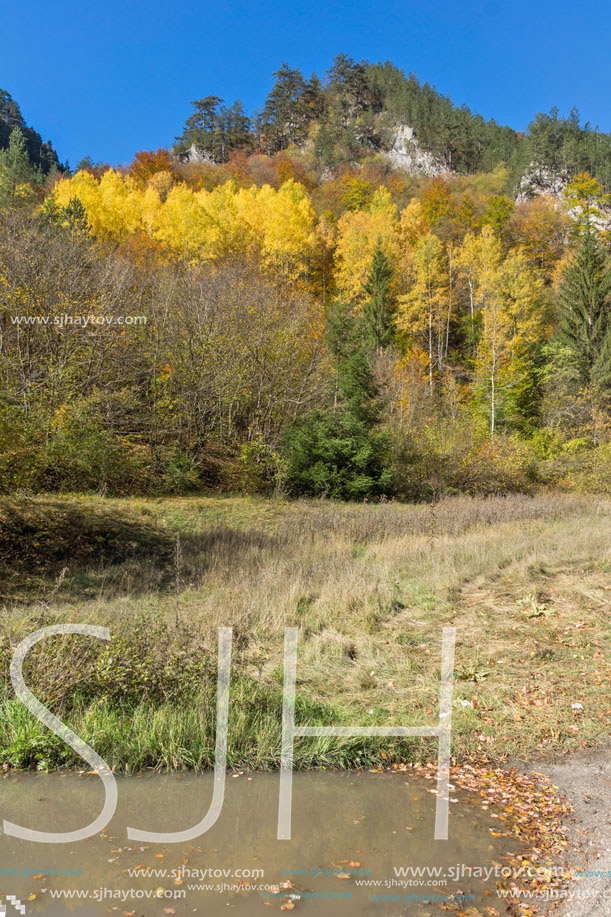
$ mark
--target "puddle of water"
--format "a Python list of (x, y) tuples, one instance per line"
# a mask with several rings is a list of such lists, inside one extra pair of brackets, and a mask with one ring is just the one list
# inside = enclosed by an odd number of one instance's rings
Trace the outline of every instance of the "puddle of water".
[[(479, 868), (502, 862), (508, 840), (490, 834), (499, 827), (470, 794), (460, 793), (450, 809), (449, 841), (434, 841), (435, 784), (418, 775), (310, 772), (294, 774), (292, 841), (276, 840), (279, 782), (278, 774), (228, 775), (223, 809), (217, 823), (196, 841), (178, 844), (154, 845), (128, 840), (126, 826), (147, 831), (177, 832), (198, 823), (208, 809), (212, 793), (212, 775), (149, 775), (117, 779), (120, 803), (105, 833), (75, 844), (38, 844), (0, 834), (0, 892), (20, 897), (30, 914), (92, 916), (112, 914), (148, 917), (167, 914), (209, 914), (262, 915), (283, 908), (320, 917), (347, 915), (358, 917), (419, 917), (444, 913), (445, 896), (461, 893), (472, 896), (461, 908), (504, 907), (496, 895), (495, 878), (456, 877), (457, 863)], [(1, 818), (42, 831), (71, 831), (90, 823), (103, 807), (103, 790), (99, 778), (72, 774), (9, 775), (2, 783)], [(438, 869), (437, 875), (403, 876), (394, 870), (406, 867)], [(375, 896), (395, 896), (395, 900), (371, 900)], [(160, 870), (144, 876), (142, 869)], [(283, 881), (297, 887), (282, 889)], [(44, 870), (63, 873), (50, 876)]]

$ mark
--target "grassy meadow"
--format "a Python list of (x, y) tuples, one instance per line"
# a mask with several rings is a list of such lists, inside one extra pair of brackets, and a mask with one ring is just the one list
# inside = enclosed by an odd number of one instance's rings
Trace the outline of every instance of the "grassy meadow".
[[(113, 634), (110, 644), (79, 636), (52, 637), (29, 653), (24, 670), (31, 689), (118, 771), (134, 771), (144, 767), (207, 768), (214, 760), (217, 627), (234, 627), (228, 760), (231, 767), (275, 768), (280, 756), (284, 626), (299, 626), (297, 721), (304, 724), (434, 725), (437, 720), (442, 626), (457, 626), (452, 752), (457, 761), (531, 759), (605, 743), (610, 723), (611, 499), (550, 493), (487, 498), (451, 497), (434, 504), (339, 504), (326, 501), (285, 501), (239, 496), (143, 499), (56, 496), (3, 500), (0, 506), (1, 705), (0, 762), (5, 768), (75, 766), (80, 760), (15, 700), (8, 675), (14, 646), (33, 629), (60, 621), (107, 625)], [(384, 760), (434, 760), (437, 750), (435, 739), (344, 739), (328, 737), (296, 740), (296, 766), (370, 766)]]

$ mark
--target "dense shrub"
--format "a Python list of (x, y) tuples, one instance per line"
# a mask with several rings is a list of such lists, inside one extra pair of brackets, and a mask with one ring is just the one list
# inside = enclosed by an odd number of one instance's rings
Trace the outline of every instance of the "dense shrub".
[(40, 488), (43, 474), (42, 464), (41, 431), (22, 411), (5, 407), (0, 413), (0, 493), (14, 493), (20, 491), (34, 491)]
[(568, 490), (604, 494), (611, 494), (611, 442), (595, 446), (585, 438), (579, 438), (568, 442), (554, 455), (541, 464), (540, 477), (543, 482)]
[(371, 430), (366, 423), (347, 411), (336, 414), (316, 412), (294, 426), (287, 437), (288, 463), (288, 485), (294, 495), (326, 496), (339, 499), (358, 500), (380, 496), (391, 492), (393, 472), (389, 459), (389, 442), (385, 433)]
[(161, 489), (164, 494), (182, 494), (195, 492), (202, 487), (199, 470), (193, 458), (180, 452), (172, 456), (167, 463), (167, 467), (163, 475)]
[(484, 495), (514, 492), (527, 492), (533, 487), (536, 475), (536, 466), (532, 449), (525, 441), (505, 434), (498, 434), (493, 438), (475, 424), (469, 430), (465, 425), (449, 423), (430, 425), (420, 430), (400, 452), (397, 488), (401, 495), (411, 499), (435, 499), (440, 496), (459, 492)]
[(71, 410), (67, 405), (54, 419), (48, 444), (44, 455), (46, 464), (44, 476), (44, 484), (52, 489), (67, 491), (107, 491), (118, 494), (141, 490), (143, 469), (137, 451), (130, 447), (130, 443), (105, 426), (102, 421), (92, 410), (92, 405), (84, 403)]
[(286, 457), (276, 449), (259, 437), (245, 444), (240, 448), (239, 459), (243, 487), (247, 492), (266, 493), (272, 492), (279, 496), (286, 492), (287, 486), (288, 463)]

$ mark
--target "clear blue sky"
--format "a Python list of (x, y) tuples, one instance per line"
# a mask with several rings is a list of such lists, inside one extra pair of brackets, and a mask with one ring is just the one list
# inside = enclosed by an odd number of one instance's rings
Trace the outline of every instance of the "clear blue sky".
[(0, 87), (9, 91), (19, 103), (26, 119), (73, 165), (84, 155), (116, 164), (130, 161), (135, 151), (170, 145), (190, 111), (189, 100), (214, 93), (229, 102), (240, 96), (249, 110), (261, 105), (270, 87), (272, 72), (285, 60), (308, 75), (314, 69), (322, 76), (336, 54), (343, 51), (356, 59), (388, 60), (430, 82), (457, 102), (519, 129), (525, 127), (534, 113), (557, 105), (564, 114), (577, 104), (583, 118), (611, 131), (611, 5), (608, 0), (592, 0), (585, 6), (564, 0), (464, 0), (441, 0), (436, 4), (412, 0), (307, 0), (286, 4), (263, 0), (172, 0), (105, 0), (99, 3), (6, 0), (1, 15)]

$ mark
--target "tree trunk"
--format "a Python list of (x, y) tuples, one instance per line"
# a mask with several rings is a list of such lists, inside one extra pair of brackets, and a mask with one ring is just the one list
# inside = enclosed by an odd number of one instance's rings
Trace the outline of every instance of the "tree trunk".
[(491, 385), (491, 437), (494, 437), (495, 429), (495, 417), (496, 405), (495, 401), (496, 393), (496, 389), (495, 385), (496, 379), (496, 354), (495, 345), (493, 342), (492, 349)]

